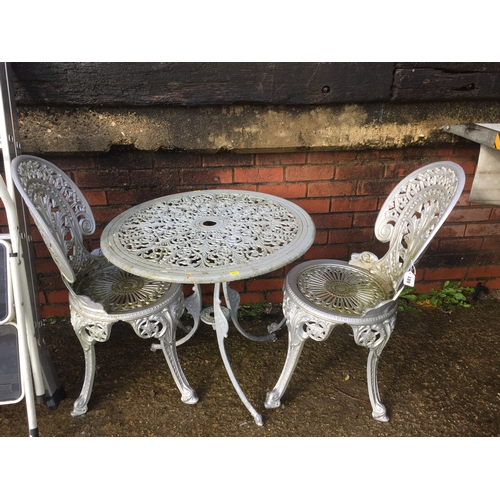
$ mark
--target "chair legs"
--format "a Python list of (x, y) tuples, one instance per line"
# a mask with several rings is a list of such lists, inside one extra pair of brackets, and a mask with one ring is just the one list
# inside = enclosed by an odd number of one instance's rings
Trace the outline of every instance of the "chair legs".
[[(178, 358), (176, 349), (175, 334), (179, 317), (179, 311), (183, 310), (182, 303), (174, 303), (170, 307), (148, 317), (127, 321), (134, 329), (137, 335), (143, 338), (155, 338), (159, 340), (166, 360), (175, 382), (181, 394), (181, 400), (188, 404), (195, 404), (198, 400), (198, 396), (185, 377)], [(94, 319), (85, 317), (71, 307), (71, 321), (76, 334), (83, 348), (85, 360), (85, 373), (83, 386), (80, 395), (76, 400), (71, 415), (75, 417), (86, 415), (94, 381), (96, 362), (94, 346), (96, 341), (103, 342), (109, 339), (111, 328), (114, 322), (108, 321), (98, 321)]]
[(386, 408), (381, 402), (378, 386), (378, 364), (381, 353), (388, 341), (394, 327), (395, 317), (378, 324), (359, 327), (353, 327), (354, 336), (356, 343), (369, 349), (367, 364), (367, 381), (369, 397), (372, 407), (372, 415), (374, 419), (383, 422), (389, 421)]
[(77, 417), (85, 415), (88, 408), (88, 402), (90, 398), (93, 386), (95, 373), (96, 363), (95, 351), (94, 344), (98, 338), (108, 340), (111, 325), (87, 322), (83, 317), (77, 314), (72, 309), (71, 314), (71, 321), (76, 334), (82, 346), (84, 352), (85, 370), (84, 381), (80, 395), (75, 401), (71, 415)]
[(305, 341), (308, 337), (304, 335), (301, 325), (290, 325), (287, 320), (288, 332), (288, 344), (287, 357), (281, 374), (275, 386), (271, 391), (267, 393), (264, 405), (267, 409), (280, 407), (281, 402), (281, 398), (287, 388), (294, 371), (297, 365), (299, 358), (304, 346)]
[(183, 372), (177, 355), (176, 344), (176, 333), (177, 321), (172, 319), (173, 318), (164, 314), (164, 319), (168, 327), (163, 335), (160, 339), (160, 344), (171, 373), (178, 388), (181, 393), (181, 400), (187, 404), (194, 404), (198, 402), (198, 397), (194, 389), (189, 384)]
[[(289, 333), (289, 337), (287, 357), (281, 374), (274, 388), (266, 394), (265, 408), (276, 408), (280, 406), (281, 400), (296, 367), (306, 339), (311, 338), (318, 341), (326, 340), (335, 326), (340, 323), (320, 321), (310, 315), (292, 307), (287, 311), (285, 306), (285, 315)], [(395, 316), (387, 320), (372, 325), (352, 326), (356, 343), (369, 349), (367, 364), (367, 381), (369, 397), (372, 407), (372, 415), (375, 420), (385, 422), (389, 420), (385, 406), (381, 403), (378, 386), (377, 371), (379, 358), (389, 338), (394, 326)]]

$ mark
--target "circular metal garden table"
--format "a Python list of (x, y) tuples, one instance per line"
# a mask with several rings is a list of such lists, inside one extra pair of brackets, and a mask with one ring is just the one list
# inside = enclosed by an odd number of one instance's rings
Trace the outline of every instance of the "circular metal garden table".
[[(220, 352), (227, 372), (236, 391), (258, 425), (262, 425), (262, 417), (247, 400), (234, 375), (224, 348), (224, 341), (229, 329), (228, 319), (229, 313), (238, 330), (253, 341), (274, 338), (273, 334), (263, 337), (255, 337), (246, 333), (238, 323), (236, 314), (239, 306), (239, 294), (228, 286), (229, 282), (255, 277), (283, 267), (302, 256), (312, 245), (315, 237), (315, 227), (311, 218), (302, 208), (287, 200), (268, 194), (239, 190), (203, 190), (169, 195), (140, 204), (120, 214), (107, 225), (101, 237), (101, 249), (106, 258), (115, 265), (133, 274), (152, 279), (193, 285), (195, 293), (186, 299), (186, 308), (197, 319), (202, 316), (199, 284), (214, 284), (212, 315)], [(222, 285), (227, 308), (221, 307), (220, 289)]]

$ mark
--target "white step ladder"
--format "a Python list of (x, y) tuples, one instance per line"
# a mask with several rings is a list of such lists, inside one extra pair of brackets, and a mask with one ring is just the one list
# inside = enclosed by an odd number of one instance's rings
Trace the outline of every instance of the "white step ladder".
[(50, 409), (56, 409), (61, 399), (65, 398), (64, 389), (60, 385), (46, 345), (43, 338), (43, 324), (41, 317), (32, 246), (29, 237), (27, 213), (18, 194), (15, 189), (10, 174), (11, 160), (19, 154), (21, 147), (17, 125), (17, 120), (10, 63), (0, 63), (0, 136), (4, 168), (4, 178), (0, 177), (0, 197), (6, 212), (9, 230), (9, 234), (0, 234), (0, 405), (16, 403), (26, 398), (29, 430), (29, 436), (38, 436), (35, 403), (46, 403)]

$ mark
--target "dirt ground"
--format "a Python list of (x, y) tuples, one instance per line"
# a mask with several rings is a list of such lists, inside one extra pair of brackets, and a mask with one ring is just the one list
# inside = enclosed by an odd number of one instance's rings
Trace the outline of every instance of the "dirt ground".
[[(210, 326), (204, 325), (190, 341), (177, 349), (186, 377), (199, 395), (199, 402), (193, 406), (182, 403), (161, 351), (150, 351), (151, 341), (140, 339), (126, 323), (115, 325), (109, 342), (96, 345), (97, 372), (87, 415), (81, 419), (69, 416), (73, 403), (81, 390), (84, 368), (83, 353), (69, 322), (61, 321), (45, 326), (45, 339), (66, 395), (57, 409), (50, 410), (45, 404), (37, 405), (37, 418), (40, 437), (170, 436), (294, 437), (375, 436), (427, 436), (474, 437), (500, 436), (500, 339), (496, 322), (500, 315), (500, 294), (492, 293), (482, 296), (473, 307), (447, 314), (435, 309), (426, 309), (421, 312), (403, 311), (399, 313), (395, 330), (382, 355), (379, 367), (379, 385), (382, 400), (388, 409), (390, 421), (382, 424), (372, 418), (366, 383), (366, 349), (355, 345), (348, 328), (338, 327), (325, 342), (307, 341), (295, 373), (278, 409), (264, 409), (264, 398), (277, 380), (286, 357), (287, 343), (286, 328), (281, 329), (276, 342), (253, 342), (243, 337), (232, 326), (225, 345), (234, 372), (249, 400), (263, 416), (264, 426), (257, 426), (237, 395), (224, 368), (218, 349), (215, 334)], [(0, 436), (28, 436), (25, 401), (17, 404), (0, 406)], [(271, 314), (255, 318), (242, 318), (241, 324), (256, 335), (265, 333), (267, 324), (275, 320)]]

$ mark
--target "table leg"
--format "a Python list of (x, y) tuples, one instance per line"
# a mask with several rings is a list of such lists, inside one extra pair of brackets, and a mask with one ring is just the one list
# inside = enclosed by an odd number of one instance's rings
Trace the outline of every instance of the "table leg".
[(271, 340), (275, 341), (277, 338), (275, 334), (271, 330), (268, 335), (262, 336), (254, 336), (248, 333), (243, 329), (239, 323), (238, 319), (237, 314), (239, 308), (240, 300), (239, 293), (235, 290), (230, 288), (226, 281), (223, 285), (224, 296), (231, 315), (231, 318), (235, 326), (242, 335), (251, 340), (258, 341), (266, 341)]
[(257, 412), (249, 402), (238, 383), (233, 372), (225, 351), (224, 344), (224, 340), (227, 336), (229, 328), (228, 322), (221, 308), (220, 291), (220, 283), (216, 283), (214, 287), (214, 293), (213, 297), (214, 303), (214, 313), (215, 323), (214, 327), (216, 331), (219, 348), (224, 365), (231, 381), (240, 398), (253, 417), (257, 426), (262, 426), (263, 424), (262, 416)]
[(176, 347), (184, 343), (190, 339), (198, 329), (200, 323), (200, 319), (202, 308), (202, 301), (201, 290), (200, 286), (195, 284), (193, 287), (193, 294), (184, 299), (184, 305), (187, 311), (193, 318), (194, 323), (192, 327), (186, 327), (179, 325), (179, 327), (188, 333), (180, 339), (176, 341)]

